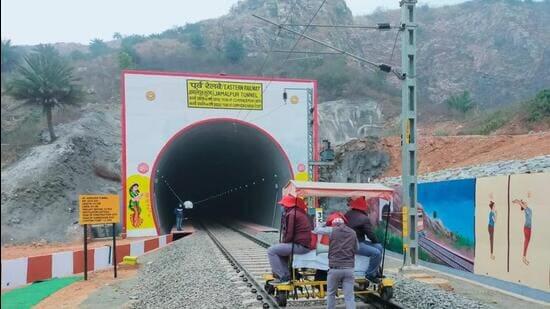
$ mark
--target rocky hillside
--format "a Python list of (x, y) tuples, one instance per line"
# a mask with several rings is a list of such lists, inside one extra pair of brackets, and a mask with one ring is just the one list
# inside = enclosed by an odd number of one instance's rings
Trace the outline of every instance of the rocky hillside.
[[(320, 0), (244, 0), (235, 5), (225, 16), (167, 30), (162, 33), (148, 36), (130, 35), (117, 36), (115, 40), (106, 42), (101, 51), (95, 51), (94, 46), (62, 43), (55, 46), (71, 61), (89, 94), (88, 101), (106, 104), (118, 104), (118, 80), (121, 67), (161, 70), (297, 77), (318, 79), (322, 113), (332, 113), (322, 117), (329, 127), (342, 129), (342, 132), (322, 134), (337, 143), (364, 136), (366, 123), (373, 127), (373, 122), (392, 123), (399, 110), (399, 82), (393, 77), (382, 74), (339, 55), (289, 55), (274, 51), (291, 49), (297, 37), (258, 20), (251, 15), (256, 14), (283, 23), (301, 24), (309, 22), (321, 2)], [(419, 107), (423, 121), (437, 118), (445, 109), (442, 103), (446, 98), (468, 90), (479, 105), (496, 108), (533, 97), (539, 90), (550, 85), (550, 23), (550, 3), (508, 0), (474, 0), (459, 5), (431, 8), (424, 6), (418, 7), (418, 49)], [(391, 58), (396, 32), (358, 29), (309, 28), (307, 34), (372, 60), (400, 65), (399, 43)], [(312, 22), (319, 24), (350, 24), (373, 25), (379, 22), (399, 23), (399, 10), (379, 11), (366, 16), (354, 16), (343, 0), (327, 1)], [(3, 105), (11, 100), (2, 95), (2, 144), (12, 144), (13, 140), (33, 140), (37, 138), (23, 138), (13, 129), (30, 122), (37, 123), (35, 114), (6, 111)], [(317, 45), (302, 39), (295, 50), (326, 50)], [(383, 114), (373, 119), (360, 102), (376, 105), (374, 112)], [(353, 115), (355, 124), (350, 126), (347, 122), (348, 115)], [(31, 50), (28, 46), (18, 48), (22, 54)], [(2, 80), (9, 79), (10, 72), (2, 72)]]
[(55, 128), (61, 136), (54, 143), (36, 146), (20, 160), (2, 170), (1, 217), (1, 244), (42, 240), (53, 241), (66, 241), (80, 236), (81, 229), (78, 224), (78, 195), (84, 193), (108, 192), (116, 194), (119, 190), (120, 185), (117, 179), (120, 169), (120, 132), (118, 126), (120, 118), (116, 110), (94, 108), (85, 108), (84, 116), (78, 120)]
[[(417, 16), (419, 26), (418, 37), (418, 77), (423, 102), (442, 103), (448, 96), (465, 91), (471, 92), (474, 99), (482, 105), (495, 105), (511, 103), (528, 98), (550, 84), (550, 23), (550, 1), (539, 2), (504, 0), (476, 0), (457, 5), (434, 8), (419, 6)], [(251, 14), (261, 15), (280, 22), (302, 24), (308, 22), (321, 1), (300, 1), (250, 0), (240, 2), (229, 14), (218, 19), (201, 22), (198, 29), (203, 34), (209, 48), (222, 50), (220, 43), (229, 38), (241, 37), (250, 56), (263, 58), (268, 49), (288, 49), (293, 45), (295, 38), (282, 30), (277, 37), (278, 29), (257, 20)], [(360, 29), (347, 30), (319, 28), (310, 28), (307, 33), (342, 48), (379, 62), (401, 63), (399, 49), (390, 57), (395, 37), (395, 31), (379, 32)], [(399, 21), (399, 10), (380, 11), (370, 15), (353, 17), (343, 1), (328, 1), (313, 22), (323, 24), (352, 24), (373, 25), (379, 22), (390, 22), (396, 25)], [(323, 50), (325, 49), (303, 39), (297, 50)], [(290, 71), (275, 64), (263, 73), (273, 71), (283, 73)], [(358, 68), (356, 63), (347, 61), (347, 66)], [(308, 65), (306, 61), (292, 63), (301, 66)], [(392, 77), (388, 82), (396, 83)]]
[[(526, 99), (550, 84), (550, 26), (547, 22), (550, 18), (550, 2), (546, 1), (542, 2), (499, 0), (482, 1), (474, 0), (457, 5), (438, 8), (419, 7), (417, 20), (419, 24), (418, 43), (418, 75), (421, 94), (434, 103), (439, 103), (452, 94), (468, 91), (472, 93), (474, 100), (483, 105), (498, 105)], [(390, 49), (391, 34), (382, 35), (383, 40), (367, 40), (368, 34), (363, 34), (365, 48), (377, 55)], [(398, 20), (399, 13), (394, 10), (356, 18), (356, 23), (369, 24), (383, 20)]]

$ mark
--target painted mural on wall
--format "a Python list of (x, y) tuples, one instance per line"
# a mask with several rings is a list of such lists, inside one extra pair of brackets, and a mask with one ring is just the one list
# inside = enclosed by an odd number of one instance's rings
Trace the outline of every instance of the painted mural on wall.
[[(462, 270), (472, 272), (473, 268), (475, 243), (474, 224), (475, 200), (475, 179), (468, 179), (418, 184), (418, 200), (419, 208), (417, 230), (419, 234), (419, 242), (420, 248), (419, 255), (420, 259)], [(389, 210), (390, 214), (388, 224), (387, 249), (401, 253), (403, 248), (402, 231), (402, 213), (400, 188), (396, 188), (392, 203), (383, 199), (369, 199), (369, 216), (375, 227), (375, 231), (379, 239), (384, 239), (386, 223), (386, 218), (383, 214)]]
[(478, 179), (476, 191), (476, 246), (475, 273), (486, 275), (514, 282), (521, 283), (536, 288), (550, 291), (550, 201), (547, 196), (550, 188), (550, 174), (540, 174), (528, 174), (483, 178)]
[(127, 188), (126, 193), (127, 197), (126, 198), (127, 202), (126, 209), (126, 223), (127, 231), (132, 231), (146, 229), (155, 229), (155, 225), (152, 208), (151, 207), (149, 189), (150, 191), (150, 182), (149, 177), (143, 175), (135, 174), (128, 177), (126, 185)]
[(418, 201), (423, 209), (424, 230), (419, 233), (419, 244), (421, 249), (435, 262), (458, 269), (473, 272), (475, 242), (474, 227), (475, 197), (475, 189), (476, 183), (475, 179), (446, 181), (429, 183), (423, 183), (418, 186)]

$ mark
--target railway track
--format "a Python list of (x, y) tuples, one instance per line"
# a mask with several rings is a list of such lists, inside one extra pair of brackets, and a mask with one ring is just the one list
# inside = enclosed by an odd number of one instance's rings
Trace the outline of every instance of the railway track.
[[(238, 276), (246, 285), (252, 293), (256, 294), (256, 304), (251, 303), (248, 305), (266, 308), (280, 308), (275, 299), (264, 291), (263, 285), (264, 285), (263, 275), (270, 272), (270, 266), (267, 257), (267, 249), (269, 244), (239, 229), (214, 223), (202, 223), (201, 225), (219, 249), (228, 260)], [(390, 301), (385, 301), (376, 295), (367, 295), (357, 296), (366, 304), (363, 306), (358, 306), (358, 308), (403, 308), (400, 306)], [(299, 300), (289, 299), (288, 306), (295, 307), (324, 308), (324, 300), (300, 299)]]
[(419, 239), (419, 243), (420, 247), (446, 264), (451, 267), (465, 271), (473, 272), (473, 263), (467, 259), (461, 256), (456, 254), (448, 249), (433, 241), (425, 237), (421, 236)]
[(263, 290), (263, 274), (269, 273), (270, 269), (269, 263), (267, 257), (267, 246), (263, 246), (259, 243), (250, 239), (233, 229), (214, 223), (203, 223), (202, 226), (225, 257), (229, 260), (231, 265), (237, 274), (250, 290), (251, 293), (256, 294), (257, 304), (265, 308), (280, 308), (274, 298)]

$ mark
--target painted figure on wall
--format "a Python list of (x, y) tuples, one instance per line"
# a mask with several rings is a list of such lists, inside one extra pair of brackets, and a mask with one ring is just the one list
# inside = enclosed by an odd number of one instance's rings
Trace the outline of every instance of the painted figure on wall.
[[(529, 244), (531, 238), (532, 220), (532, 209), (528, 205), (523, 199), (515, 199), (511, 202), (519, 206), (524, 213), (524, 218), (525, 218), (523, 230), (524, 234), (523, 256), (522, 257), (524, 264), (529, 265), (529, 262), (527, 258), (527, 252)], [(528, 197), (530, 197), (531, 193), (528, 193)]]
[(140, 201), (143, 196), (139, 189), (139, 184), (135, 183), (130, 187), (129, 191), (130, 199), (128, 208), (132, 211), (131, 220), (133, 227), (140, 227), (144, 220), (140, 217), (141, 213)]
[(495, 257), (493, 253), (494, 243), (494, 230), (497, 217), (497, 212), (495, 206), (495, 202), (491, 200), (489, 203), (489, 207), (490, 209), (488, 219), (488, 229), (490, 244), (490, 258), (494, 261)]

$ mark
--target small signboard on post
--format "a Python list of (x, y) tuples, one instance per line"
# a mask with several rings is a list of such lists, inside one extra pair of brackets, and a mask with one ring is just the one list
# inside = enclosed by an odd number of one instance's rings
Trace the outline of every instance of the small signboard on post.
[(119, 199), (118, 195), (79, 195), (79, 224), (84, 226), (84, 279), (87, 280), (87, 228), (88, 224), (112, 224), (113, 246), (112, 250), (113, 254), (114, 277), (117, 278), (116, 251), (116, 223), (120, 223)]
[(79, 222), (81, 225), (86, 224), (100, 224), (119, 223), (120, 221), (119, 206), (119, 197), (116, 195), (79, 195), (79, 201), (80, 209)]

